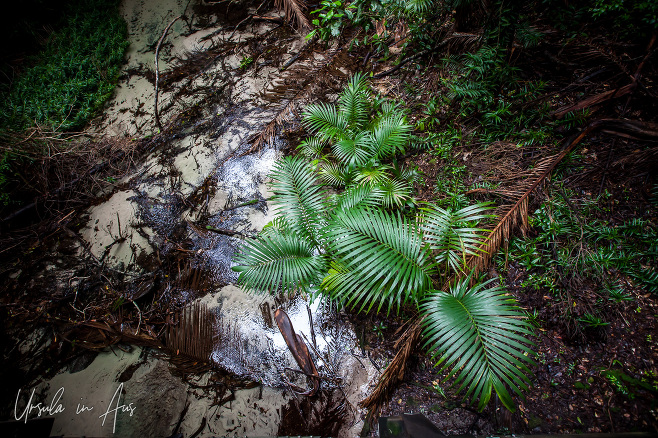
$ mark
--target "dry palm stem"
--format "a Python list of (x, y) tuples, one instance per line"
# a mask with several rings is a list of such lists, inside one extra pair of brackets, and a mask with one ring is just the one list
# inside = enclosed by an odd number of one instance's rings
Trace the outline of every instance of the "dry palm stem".
[(371, 420), (381, 409), (384, 402), (389, 399), (396, 383), (403, 379), (407, 360), (411, 355), (419, 341), (422, 331), (422, 318), (416, 317), (411, 323), (409, 327), (396, 342), (394, 348), (400, 348), (396, 355), (379, 379), (371, 394), (359, 404), (368, 410), (368, 418)]

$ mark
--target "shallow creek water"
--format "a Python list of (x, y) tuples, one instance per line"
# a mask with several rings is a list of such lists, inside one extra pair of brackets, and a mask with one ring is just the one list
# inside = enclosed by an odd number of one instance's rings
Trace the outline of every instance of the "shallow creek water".
[[(200, 388), (209, 382), (210, 374), (201, 377), (196, 388), (171, 375), (168, 364), (139, 348), (100, 353), (90, 363), (76, 364), (38, 387), (38, 394), (49, 401), (63, 387), (63, 400), (69, 408), (55, 416), (54, 435), (167, 437), (176, 431), (186, 436), (222, 436), (229, 435), (268, 436), (280, 434), (325, 434), (332, 429), (338, 436), (357, 436), (361, 429), (363, 413), (358, 407), (378, 373), (369, 358), (361, 356), (352, 327), (324, 302), (309, 302), (302, 297), (286, 300), (248, 294), (235, 285), (237, 276), (231, 269), (233, 257), (242, 238), (209, 232), (204, 225), (252, 236), (273, 218), (267, 175), (285, 143), (280, 138), (249, 155), (249, 138), (274, 117), (277, 109), (261, 99), (264, 88), (287, 74), (257, 59), (251, 69), (241, 68), (249, 49), (277, 30), (274, 23), (264, 22), (233, 33), (233, 25), (239, 21), (222, 15), (209, 4), (172, 0), (125, 0), (121, 8), (128, 24), (131, 41), (123, 78), (96, 131), (101, 135), (139, 138), (157, 133), (153, 116), (154, 87), (148, 72), (153, 70), (155, 46), (168, 22), (185, 11), (192, 19), (176, 21), (161, 48), (160, 67), (161, 76), (180, 65), (180, 58), (190, 58), (216, 49), (228, 40), (242, 44), (223, 55), (204, 58), (204, 66), (165, 84), (160, 95), (160, 117), (165, 123), (191, 107), (198, 110), (189, 127), (150, 154), (133, 172), (116, 183), (121, 189), (101, 194), (104, 200), (85, 213), (88, 223), (80, 232), (96, 257), (104, 257), (116, 269), (143, 274), (143, 260), (182, 250), (188, 255), (187, 267), (201, 273), (203, 286), (183, 284), (171, 289), (169, 298), (180, 303), (203, 302), (217, 318), (225, 335), (215, 344), (211, 358), (218, 367), (260, 383), (257, 387), (233, 391), (233, 400), (213, 406), (213, 395)], [(326, 377), (317, 396), (302, 401), (289, 390), (281, 375), (286, 367), (298, 368), (279, 331), (266, 316), (280, 306), (286, 310), (296, 331), (312, 346), (320, 374)], [(287, 31), (286, 38), (279, 42), (287, 59), (305, 43), (303, 37)], [(122, 403), (135, 408), (100, 418), (108, 405), (116, 402), (119, 393)], [(76, 412), (75, 403), (91, 406), (96, 410)], [(185, 236), (186, 248), (174, 243), (173, 236)], [(231, 8), (254, 11), (250, 5), (235, 3)], [(288, 372), (287, 377), (302, 386), (307, 383)], [(333, 383), (340, 379), (342, 390)]]

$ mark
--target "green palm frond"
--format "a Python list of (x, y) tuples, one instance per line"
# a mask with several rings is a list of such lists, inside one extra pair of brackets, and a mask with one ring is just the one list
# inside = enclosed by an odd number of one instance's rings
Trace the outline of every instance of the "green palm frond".
[(434, 0), (404, 0), (404, 8), (408, 13), (423, 14), (427, 11), (434, 6)]
[(339, 196), (337, 204), (337, 208), (344, 209), (350, 209), (358, 206), (369, 207), (377, 207), (383, 205), (384, 194), (379, 188), (370, 184), (357, 184), (349, 187), (342, 193)]
[(336, 163), (332, 163), (322, 162), (319, 174), (319, 179), (328, 185), (336, 188), (345, 187), (351, 181), (352, 177), (351, 172), (349, 172)]
[(395, 113), (382, 118), (375, 127), (373, 133), (370, 146), (373, 154), (379, 158), (384, 158), (389, 157), (399, 151), (403, 151), (409, 140), (412, 126), (406, 123), (404, 116), (400, 113)]
[(483, 409), (494, 391), (508, 410), (514, 411), (515, 407), (507, 387), (521, 396), (521, 390), (527, 390), (529, 381), (526, 375), (529, 371), (527, 364), (532, 364), (529, 348), (532, 344), (526, 337), (532, 335), (529, 324), (523, 319), (523, 314), (500, 286), (486, 288), (492, 280), (474, 287), (469, 287), (470, 277), (450, 286), (449, 293), (434, 291), (420, 307), (426, 315), (423, 325), (424, 346), (429, 346), (434, 360), (443, 365), (441, 370), (450, 369), (447, 379), (457, 376), (453, 385), (458, 387), (458, 392), (466, 389), (465, 397), (473, 403), (479, 399), (479, 409)]
[(404, 303), (418, 301), (431, 286), (432, 264), (426, 247), (423, 243), (419, 227), (415, 222), (399, 215), (392, 215), (379, 210), (364, 208), (356, 208), (347, 210), (338, 210), (327, 228), (327, 244), (335, 262), (321, 286), (334, 299), (340, 300), (348, 306), (371, 309), (375, 305), (378, 311), (385, 307), (389, 311), (395, 306), (398, 310)]
[(362, 132), (357, 134), (354, 138), (344, 137), (332, 144), (332, 151), (334, 156), (345, 165), (364, 165), (372, 156), (369, 146), (370, 143), (366, 132)]
[(320, 103), (320, 104), (307, 106), (302, 116), (302, 124), (311, 132), (316, 133), (323, 140), (330, 140), (339, 135), (348, 128), (347, 119), (340, 113), (338, 113), (335, 106), (330, 104)]
[(326, 209), (324, 203), (324, 192), (317, 183), (311, 167), (307, 162), (300, 158), (285, 157), (275, 163), (273, 171), (270, 175), (273, 181), (271, 185), (274, 195), (272, 199), (276, 206), (277, 214), (284, 216), (291, 230), (317, 246), (319, 242), (319, 231), (326, 223)]
[(417, 183), (423, 181), (422, 172), (417, 165), (413, 164), (412, 165), (404, 164), (400, 165), (396, 160), (391, 168), (392, 174), (396, 177), (406, 181), (410, 184)]
[(383, 196), (382, 204), (387, 208), (391, 208), (395, 206), (400, 207), (404, 205), (407, 201), (411, 199), (412, 187), (407, 182), (402, 180), (388, 178), (377, 185), (382, 192)]
[(327, 269), (325, 255), (317, 254), (314, 247), (306, 240), (295, 234), (281, 234), (272, 232), (259, 236), (258, 240), (246, 242), (242, 247), (241, 251), (233, 261), (238, 265), (231, 269), (240, 273), (237, 283), (248, 291), (276, 293), (278, 291), (291, 292), (299, 290), (307, 291), (310, 285), (318, 285)]
[(485, 214), (489, 207), (487, 203), (479, 203), (454, 211), (450, 209), (444, 209), (430, 204), (429, 208), (423, 208), (422, 228), (425, 236), (425, 240), (429, 243), (432, 250), (436, 251), (435, 261), (439, 264), (445, 263), (455, 272), (463, 272), (467, 256), (477, 254), (479, 247), (485, 236), (485, 230), (473, 227), (474, 223), (490, 216)]
[(260, 234), (263, 236), (271, 234), (290, 234), (290, 228), (285, 219), (286, 218), (282, 216), (278, 216), (264, 226)]
[(326, 143), (317, 137), (311, 137), (306, 139), (299, 144), (297, 148), (301, 153), (302, 155), (311, 160), (316, 159), (321, 157), (325, 144)]
[(368, 124), (370, 113), (370, 105), (369, 101), (370, 89), (365, 75), (358, 73), (351, 77), (346, 87), (339, 97), (338, 103), (338, 107), (341, 114), (347, 122), (348, 126), (353, 129), (363, 129)]
[(355, 181), (363, 183), (369, 183), (376, 184), (383, 183), (391, 179), (387, 172), (392, 167), (385, 165), (380, 165), (378, 166), (371, 166), (362, 168), (356, 171)]
[(405, 115), (405, 110), (401, 102), (393, 102), (385, 98), (380, 98), (375, 100), (372, 106), (377, 107), (376, 116), (372, 123), (372, 127), (376, 125), (382, 120), (391, 116), (398, 114)]

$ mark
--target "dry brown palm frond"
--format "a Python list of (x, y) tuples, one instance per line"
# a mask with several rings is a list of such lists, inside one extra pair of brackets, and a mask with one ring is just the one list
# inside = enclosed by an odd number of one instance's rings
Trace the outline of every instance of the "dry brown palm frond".
[(169, 326), (166, 337), (166, 347), (171, 351), (173, 356), (183, 355), (206, 363), (210, 363), (210, 357), (213, 350), (213, 337), (215, 321), (215, 315), (208, 309), (206, 305), (196, 301), (196, 303), (186, 307), (178, 314), (178, 325)]
[(295, 114), (295, 105), (296, 103), (294, 99), (290, 99), (283, 107), (282, 109), (278, 111), (272, 120), (262, 128), (260, 132), (252, 137), (253, 141), (251, 148), (241, 155), (248, 155), (262, 148), (263, 145), (272, 141), (276, 135), (277, 129), (290, 119), (291, 116)]
[(632, 167), (634, 171), (655, 169), (658, 162), (658, 147), (655, 147), (631, 153), (617, 160), (610, 165), (614, 169), (623, 169), (627, 166)]
[(297, 28), (300, 29), (310, 29), (311, 25), (308, 19), (304, 13), (307, 7), (303, 0), (275, 0), (275, 7), (284, 11), (285, 15), (287, 21), (294, 21)]
[(542, 159), (533, 169), (528, 171), (522, 176), (531, 175), (526, 181), (517, 184), (515, 188), (498, 190), (499, 194), (508, 196), (515, 200), (509, 207), (505, 207), (501, 218), (496, 226), (490, 233), (480, 247), (482, 251), (476, 256), (471, 257), (469, 264), (475, 276), (486, 268), (497, 251), (508, 239), (514, 229), (519, 225), (524, 234), (528, 224), (528, 204), (530, 195), (548, 178), (555, 167), (579, 142), (595, 129), (599, 129), (604, 124), (606, 120), (599, 120), (592, 123), (579, 135), (568, 144), (561, 153)]
[[(328, 51), (327, 57), (311, 71), (303, 75), (304, 79), (295, 93), (290, 97), (279, 111), (275, 115), (272, 120), (263, 127), (258, 133), (251, 137), (252, 147), (241, 155), (247, 155), (253, 153), (261, 148), (264, 144), (272, 141), (276, 135), (277, 129), (292, 118), (296, 113), (296, 105), (311, 94), (313, 84), (323, 82), (328, 71), (332, 75), (342, 74), (338, 69), (332, 70), (332, 66), (340, 59), (339, 56), (345, 46), (340, 46), (336, 44)], [(291, 74), (296, 74), (296, 72), (291, 72)], [(305, 72), (305, 68), (301, 67)]]
[(407, 361), (417, 345), (422, 332), (422, 317), (416, 317), (410, 324), (407, 329), (396, 342), (394, 348), (400, 349), (379, 379), (375, 387), (369, 396), (359, 404), (369, 411), (368, 416), (372, 419), (381, 408), (384, 401), (390, 398), (391, 392), (395, 384), (403, 379)]
[(483, 34), (481, 33), (474, 33), (452, 32), (449, 36), (445, 38), (445, 44), (448, 54), (453, 53), (461, 53), (475, 51), (481, 45)]

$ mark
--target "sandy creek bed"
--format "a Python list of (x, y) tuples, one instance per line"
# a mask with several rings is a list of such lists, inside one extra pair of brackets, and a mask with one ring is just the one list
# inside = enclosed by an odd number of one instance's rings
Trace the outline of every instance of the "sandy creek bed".
[[(196, 388), (171, 374), (169, 364), (146, 349), (127, 347), (104, 351), (87, 361), (78, 362), (36, 388), (33, 402), (58, 399), (64, 409), (54, 415), (53, 435), (83, 436), (166, 437), (176, 431), (184, 436), (273, 435), (288, 431), (301, 415), (320, 428), (340, 405), (348, 412), (342, 417), (339, 436), (357, 436), (362, 427), (363, 412), (357, 407), (378, 374), (370, 359), (359, 354), (356, 337), (349, 323), (328, 317), (333, 312), (320, 302), (308, 303), (300, 298), (281, 304), (288, 312), (296, 330), (310, 340), (310, 313), (317, 337), (318, 367), (322, 375), (342, 379), (344, 393), (325, 381), (321, 394), (292, 406), (295, 399), (280, 377), (284, 367), (298, 368), (277, 329), (265, 321), (262, 308), (277, 309), (274, 299), (246, 294), (233, 284), (238, 276), (229, 268), (241, 238), (208, 232), (192, 225), (202, 217), (207, 225), (252, 236), (274, 217), (268, 198), (267, 175), (285, 143), (279, 139), (248, 155), (248, 139), (276, 115), (276, 107), (267, 106), (260, 93), (274, 80), (287, 74), (263, 62), (248, 70), (240, 67), (252, 42), (273, 31), (277, 24), (265, 22), (252, 25), (232, 35), (232, 41), (246, 43), (225, 55), (217, 56), (201, 70), (165, 83), (160, 94), (160, 117), (164, 124), (188, 108), (199, 107), (197, 121), (162, 148), (156, 149), (116, 186), (122, 187), (104, 195), (103, 200), (82, 215), (88, 220), (80, 232), (95, 257), (103, 257), (115, 269), (138, 275), (145, 273), (142, 261), (176, 249), (168, 238), (174, 233), (187, 233), (191, 266), (208, 277), (205, 283), (213, 285), (202, 294), (181, 287), (172, 292), (182, 302), (200, 299), (231, 332), (233, 342), (216, 343), (211, 357), (217, 366), (260, 383), (253, 388), (235, 390), (231, 401), (213, 406), (214, 394), (202, 388), (212, 376), (208, 373), (196, 380)], [(166, 25), (186, 8), (187, 0), (125, 0), (121, 7), (131, 35), (125, 73), (96, 131), (106, 136), (141, 138), (157, 133), (153, 115), (154, 89), (152, 77), (155, 47)], [(172, 27), (161, 50), (160, 71), (164, 78), (180, 57), (192, 57), (217, 48), (234, 30), (207, 5), (195, 5), (193, 1), (187, 8), (196, 12), (191, 21), (178, 20)], [(286, 59), (304, 44), (304, 38), (287, 30), (289, 36), (281, 42)], [(24, 388), (19, 407), (26, 401), (32, 388)], [(120, 405), (126, 406), (103, 417), (109, 408)], [(188, 199), (199, 199), (201, 206), (189, 204)], [(209, 100), (209, 92), (222, 96)], [(247, 6), (236, 4), (232, 8), (243, 9)]]

